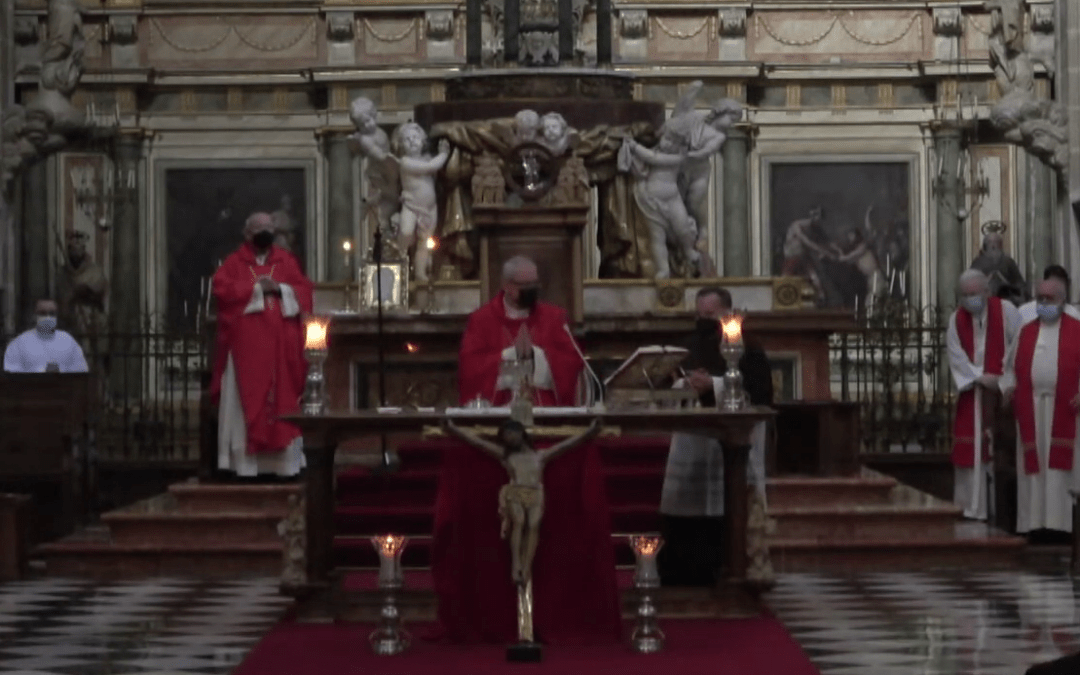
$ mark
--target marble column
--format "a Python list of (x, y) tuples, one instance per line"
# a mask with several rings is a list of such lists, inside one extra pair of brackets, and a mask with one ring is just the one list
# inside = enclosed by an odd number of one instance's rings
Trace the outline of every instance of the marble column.
[(50, 287), (49, 258), (50, 244), (55, 241), (50, 232), (48, 212), (48, 184), (47, 159), (41, 158), (25, 166), (21, 173), (22, 212), (21, 225), (20, 276), (21, 300), (16, 323), (24, 323), (37, 300), (43, 298), (51, 297)]
[[(363, 250), (362, 242), (357, 241), (356, 230), (356, 220), (353, 213), (354, 191), (357, 185), (353, 175), (353, 157), (347, 143), (347, 134), (343, 132), (327, 133), (324, 139), (324, 150), (328, 162), (327, 177), (328, 204), (327, 209), (327, 260), (326, 281), (344, 281), (348, 279), (355, 268), (357, 257)], [(347, 239), (352, 241), (353, 250), (350, 269), (345, 268), (346, 261), (342, 244)]]
[[(10, 201), (12, 194), (4, 189), (12, 187), (0, 185), (0, 331), (11, 334), (17, 326), (16, 317), (15, 273), (16, 248), (14, 206)], [(0, 120), (14, 100), (14, 2), (0, 2)]]
[(966, 267), (964, 258), (965, 244), (964, 229), (958, 215), (959, 210), (960, 184), (956, 169), (958, 165), (961, 147), (961, 130), (953, 125), (941, 125), (933, 130), (935, 151), (933, 184), (935, 188), (937, 236), (933, 250), (936, 261), (937, 304), (943, 308), (956, 305), (955, 291), (958, 278)]
[[(111, 330), (118, 332), (129, 332), (138, 330), (140, 323), (140, 309), (143, 298), (138, 290), (143, 288), (140, 264), (141, 259), (139, 201), (143, 186), (140, 163), (143, 151), (143, 136), (141, 131), (122, 131), (116, 143), (117, 200), (115, 204), (112, 228), (110, 233), (112, 249), (109, 298)], [(130, 176), (134, 176), (134, 186), (129, 181)]]
[(748, 277), (752, 274), (750, 236), (748, 162), (750, 136), (747, 129), (740, 127), (732, 127), (728, 131), (722, 151), (723, 163), (723, 203), (722, 207), (723, 221), (723, 262), (722, 275), (729, 277)]
[(1054, 225), (1056, 210), (1055, 188), (1056, 176), (1053, 170), (1037, 157), (1027, 153), (1027, 176), (1025, 194), (1025, 219), (1028, 235), (1027, 269), (1022, 270), (1027, 279), (1041, 279), (1043, 269), (1052, 262), (1056, 262), (1054, 254)]

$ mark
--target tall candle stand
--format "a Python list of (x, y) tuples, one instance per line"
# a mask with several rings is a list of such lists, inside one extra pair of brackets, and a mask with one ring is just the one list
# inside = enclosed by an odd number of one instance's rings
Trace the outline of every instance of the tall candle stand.
[(375, 654), (380, 655), (396, 655), (406, 650), (410, 644), (411, 636), (401, 628), (401, 618), (396, 602), (396, 594), (403, 586), (403, 577), (401, 565), (401, 556), (408, 538), (401, 535), (388, 534), (370, 539), (380, 559), (378, 582), (379, 589), (383, 592), (383, 602), (380, 612), (380, 622), (378, 628), (370, 634), (369, 641)]
[(632, 647), (640, 653), (656, 653), (664, 647), (665, 635), (658, 625), (656, 608), (652, 601), (652, 593), (661, 585), (657, 567), (656, 557), (664, 542), (660, 536), (633, 535), (628, 538), (635, 555), (635, 568), (634, 585), (639, 597), (636, 622), (631, 638)]
[(305, 346), (304, 353), (309, 365), (306, 377), (304, 390), (301, 398), (303, 414), (316, 416), (326, 414), (326, 395), (324, 367), (328, 352), (327, 345), (327, 330), (329, 322), (325, 317), (310, 317), (305, 325)]
[(739, 365), (741, 359), (745, 351), (742, 339), (742, 323), (743, 317), (737, 314), (733, 314), (728, 317), (721, 319), (721, 337), (720, 352), (726, 363), (726, 371), (723, 376), (724, 388), (721, 397), (720, 408), (725, 411), (738, 411), (746, 408), (746, 396), (743, 386), (743, 380)]
[(346, 271), (344, 292), (345, 296), (344, 301), (344, 312), (356, 312), (353, 300), (353, 283), (355, 274), (353, 268), (352, 253), (353, 246), (351, 240), (347, 239), (342, 243), (345, 273)]

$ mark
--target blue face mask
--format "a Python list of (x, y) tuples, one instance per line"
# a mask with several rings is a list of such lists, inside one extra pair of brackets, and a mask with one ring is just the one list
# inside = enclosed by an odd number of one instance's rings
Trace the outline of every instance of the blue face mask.
[(986, 306), (986, 300), (984, 296), (980, 295), (969, 295), (961, 297), (961, 306), (971, 314), (980, 314)]
[(1061, 307), (1057, 305), (1039, 303), (1036, 307), (1037, 314), (1041, 321), (1046, 322), (1053, 322), (1059, 319), (1061, 312)]

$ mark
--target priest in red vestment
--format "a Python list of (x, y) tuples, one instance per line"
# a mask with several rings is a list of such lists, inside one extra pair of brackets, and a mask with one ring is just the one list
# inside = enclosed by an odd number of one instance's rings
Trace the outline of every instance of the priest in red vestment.
[[(545, 505), (533, 570), (534, 625), (537, 640), (549, 644), (575, 644), (617, 641), (622, 630), (607, 498), (599, 452), (595, 443), (588, 443), (553, 460), (544, 472)], [(435, 515), (433, 570), (442, 633), (452, 641), (509, 643), (517, 641), (517, 593), (511, 577), (511, 557), (508, 542), (500, 539), (499, 490), (509, 480), (503, 467), (478, 450), (458, 441), (446, 441)], [(509, 382), (499, 382), (499, 363), (505, 358), (533, 356), (536, 404), (573, 406), (582, 361), (569, 334), (563, 309), (538, 301), (539, 284), (536, 263), (520, 255), (507, 261), (503, 269), (503, 289), (496, 297), (471, 315), (461, 345), (458, 379), (462, 405), (479, 397), (501, 406), (510, 402)], [(535, 439), (541, 448), (552, 440)]]
[(268, 213), (255, 213), (247, 219), (244, 231), (245, 242), (223, 262), (212, 279), (217, 312), (217, 329), (211, 397), (219, 407), (219, 468), (247, 477), (266, 474), (295, 476), (304, 465), (301, 436), (297, 428), (279, 420), (281, 416), (297, 412), (307, 370), (303, 356), (303, 317), (312, 311), (312, 285), (299, 268), (295, 256), (273, 244), (274, 222)]
[(966, 518), (985, 521), (988, 516), (988, 477), (993, 472), (991, 428), (999, 379), (1003, 372), (1006, 350), (1018, 331), (1020, 322), (1018, 311), (1009, 301), (990, 296), (989, 278), (978, 269), (969, 269), (959, 277), (960, 306), (950, 318), (947, 330), (947, 345), (950, 370), (958, 392), (954, 421), (954, 440), (952, 456), (954, 467), (954, 503), (962, 509)]
[(1012, 399), (1018, 431), (1017, 448), (1018, 517), (1017, 532), (1024, 533), (1040, 530), (1072, 531), (1072, 501), (1068, 492), (1078, 487), (1076, 457), (1080, 447), (1077, 412), (1080, 407), (1080, 321), (1064, 312), (1066, 288), (1058, 278), (1039, 282), (1036, 292), (1038, 318), (1025, 324), (1010, 348), (1005, 375), (1001, 380), (1001, 390)]

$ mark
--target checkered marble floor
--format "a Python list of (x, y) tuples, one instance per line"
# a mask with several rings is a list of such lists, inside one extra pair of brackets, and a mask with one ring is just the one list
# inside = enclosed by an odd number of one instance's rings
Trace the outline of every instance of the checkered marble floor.
[(281, 617), (290, 599), (278, 595), (278, 578), (225, 582), (208, 582), (179, 579), (159, 579), (103, 584), (78, 580), (46, 579), (0, 584), (0, 675), (148, 675), (229, 674), (268, 629)]
[(867, 573), (851, 576), (809, 573), (783, 575), (768, 597), (769, 605), (824, 675), (1023, 675), (1029, 666), (1080, 651), (1080, 580), (1068, 576), (1019, 571), (978, 573), (961, 571), (934, 573)]

